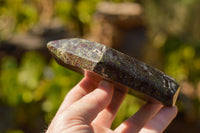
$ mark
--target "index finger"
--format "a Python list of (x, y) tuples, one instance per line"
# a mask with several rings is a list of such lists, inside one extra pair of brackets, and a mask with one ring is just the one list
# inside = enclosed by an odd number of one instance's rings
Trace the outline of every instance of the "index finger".
[(127, 133), (132, 132), (136, 133), (140, 131), (143, 126), (156, 115), (158, 111), (162, 108), (163, 105), (158, 103), (148, 103), (144, 105), (143, 105), (138, 112), (137, 112), (132, 116), (121, 124), (118, 128), (115, 129), (116, 132), (120, 132)]
[(91, 73), (86, 71), (85, 73), (85, 77), (73, 88), (71, 89), (65, 97), (63, 102), (62, 103), (58, 111), (58, 113), (68, 108), (70, 105), (74, 103), (80, 99), (84, 96), (91, 92), (95, 89), (96, 89), (100, 81), (100, 79), (97, 79), (97, 77)]
[(148, 133), (155, 132), (162, 133), (167, 127), (170, 123), (175, 117), (177, 114), (178, 109), (177, 108), (176, 106), (172, 107), (163, 107), (149, 122), (141, 129), (141, 133), (144, 132), (150, 132)]

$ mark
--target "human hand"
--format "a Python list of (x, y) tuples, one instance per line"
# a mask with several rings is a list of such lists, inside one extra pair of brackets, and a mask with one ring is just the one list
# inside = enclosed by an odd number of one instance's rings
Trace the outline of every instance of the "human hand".
[(112, 84), (107, 81), (103, 80), (102, 81), (98, 80), (86, 73), (85, 78), (72, 89), (66, 96), (57, 113), (53, 119), (49, 127), (46, 132), (47, 133), (108, 133), (138, 133), (136, 132), (145, 133), (158, 133), (163, 132), (168, 125), (173, 120), (177, 113), (177, 107), (164, 107), (163, 105), (156, 103), (148, 103), (142, 106), (140, 110), (120, 125), (114, 130), (110, 129), (112, 123), (115, 117), (119, 107), (124, 99), (127, 92), (122, 92), (114, 88)]

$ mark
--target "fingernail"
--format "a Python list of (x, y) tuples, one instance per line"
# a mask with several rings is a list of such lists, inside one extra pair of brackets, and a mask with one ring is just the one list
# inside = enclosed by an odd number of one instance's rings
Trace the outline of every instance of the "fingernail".
[(103, 80), (101, 82), (100, 80), (99, 87), (108, 88), (113, 88), (112, 82), (111, 84), (109, 81)]

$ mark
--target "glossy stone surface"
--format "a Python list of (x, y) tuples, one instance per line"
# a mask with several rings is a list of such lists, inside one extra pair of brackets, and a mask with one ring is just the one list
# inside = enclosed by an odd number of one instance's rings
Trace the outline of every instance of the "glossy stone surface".
[(109, 80), (114, 83), (116, 88), (130, 87), (130, 93), (137, 96), (147, 100), (151, 102), (159, 101), (165, 105), (170, 106), (175, 105), (179, 91), (179, 86), (174, 80), (174, 79), (166, 75), (162, 72), (157, 69), (150, 66), (116, 50), (110, 48), (98, 43), (89, 41), (82, 39), (75, 38), (71, 39), (66, 39), (49, 42), (47, 45), (48, 48), (59, 64), (76, 71), (82, 73), (86, 70), (90, 71), (100, 76), (105, 79)]

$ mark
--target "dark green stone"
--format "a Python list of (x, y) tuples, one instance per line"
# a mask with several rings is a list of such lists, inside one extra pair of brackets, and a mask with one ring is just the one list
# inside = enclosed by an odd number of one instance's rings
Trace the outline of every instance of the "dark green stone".
[(170, 106), (174, 106), (176, 102), (179, 91), (179, 85), (175, 81), (175, 80), (157, 69), (147, 65), (146, 64), (118, 51), (101, 44), (94, 42), (89, 41), (82, 39), (75, 38), (71, 39), (66, 39), (49, 42), (47, 46), (59, 64), (76, 71), (84, 74), (84, 70), (87, 70), (97, 74), (103, 78), (109, 80), (114, 83), (117, 88), (129, 87), (130, 93), (137, 96), (147, 100), (151, 102), (159, 101), (165, 105)]

